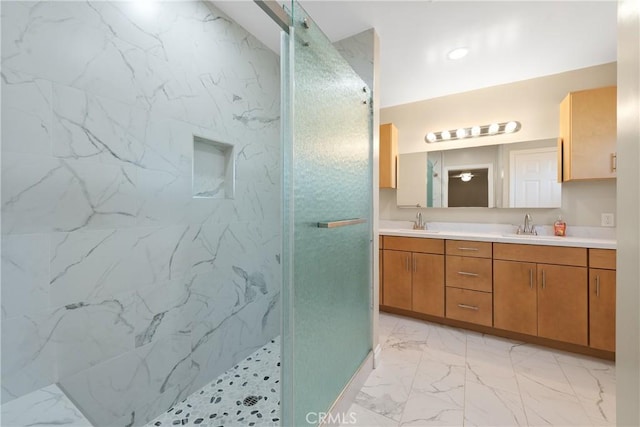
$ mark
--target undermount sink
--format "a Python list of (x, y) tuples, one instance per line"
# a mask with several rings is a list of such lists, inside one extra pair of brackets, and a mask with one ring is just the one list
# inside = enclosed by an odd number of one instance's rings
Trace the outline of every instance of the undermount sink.
[(523, 239), (546, 240), (561, 240), (566, 238), (561, 236), (541, 235), (520, 234), (514, 233), (507, 233), (502, 235), (504, 236), (502, 237), (516, 238)]
[(413, 232), (423, 234), (436, 234), (440, 232), (441, 231), (436, 230), (432, 230), (414, 229), (397, 229), (393, 231), (406, 232)]

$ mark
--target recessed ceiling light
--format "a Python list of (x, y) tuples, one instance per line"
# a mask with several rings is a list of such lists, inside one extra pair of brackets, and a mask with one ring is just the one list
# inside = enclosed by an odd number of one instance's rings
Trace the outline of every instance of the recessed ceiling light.
[(464, 47), (460, 47), (453, 50), (448, 53), (447, 57), (451, 60), (456, 60), (460, 59), (464, 57), (468, 54), (469, 50), (468, 49)]

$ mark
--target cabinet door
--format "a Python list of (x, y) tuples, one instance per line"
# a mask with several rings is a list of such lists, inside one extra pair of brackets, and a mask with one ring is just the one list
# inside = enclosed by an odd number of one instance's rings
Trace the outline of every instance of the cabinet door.
[(412, 308), (411, 275), (411, 252), (400, 251), (384, 250), (383, 261), (383, 304), (387, 306), (409, 310)]
[(588, 346), (588, 300), (587, 287), (588, 283), (587, 268), (540, 264), (537, 267), (537, 276), (538, 290), (537, 294), (538, 308), (538, 336), (581, 345)]
[(616, 270), (590, 269), (589, 275), (589, 345), (594, 348), (611, 351), (615, 351), (615, 329), (616, 307)]
[(444, 256), (431, 254), (413, 253), (413, 259), (412, 296), (413, 294), (412, 307), (413, 311), (436, 316), (444, 317)]
[(383, 268), (383, 250), (379, 250), (379, 296), (378, 304), (383, 306), (383, 289), (384, 285)]
[[(615, 178), (616, 124), (616, 86), (572, 92), (569, 96), (569, 102), (570, 128), (568, 141), (563, 133), (565, 147), (564, 152), (565, 157), (564, 161), (565, 173), (564, 180)], [(566, 106), (565, 113), (561, 115), (561, 120), (566, 120)]]
[(379, 146), (379, 187), (396, 189), (396, 169), (397, 147), (397, 129), (392, 123), (380, 125)]
[(537, 288), (536, 281), (537, 271), (536, 264), (530, 263), (495, 260), (493, 264), (494, 280), (493, 290), (494, 310), (494, 326), (497, 328), (532, 335), (537, 335)]

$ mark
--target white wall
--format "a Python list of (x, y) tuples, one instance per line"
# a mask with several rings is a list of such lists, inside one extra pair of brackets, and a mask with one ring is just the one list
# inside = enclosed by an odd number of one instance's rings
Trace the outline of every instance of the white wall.
[[(398, 128), (398, 153), (405, 153), (466, 147), (472, 145), (485, 145), (557, 138), (559, 134), (559, 104), (568, 92), (578, 90), (616, 84), (616, 63), (611, 63), (544, 77), (408, 104), (381, 109), (381, 123), (393, 122)], [(449, 209), (427, 209), (423, 211), (428, 221), (520, 223), (525, 212), (531, 212), (536, 223), (551, 225), (561, 213), (569, 225), (600, 226), (600, 213), (616, 213), (616, 180), (563, 183), (562, 209), (491, 209), (471, 208)], [(449, 129), (477, 124), (481, 125), (510, 120), (520, 120), (523, 128), (514, 134), (463, 141), (426, 144), (423, 139), (427, 132)], [(395, 190), (380, 190), (380, 219), (414, 219), (416, 209), (400, 209), (395, 206)]]
[(618, 6), (618, 180), (618, 218), (617, 299), (616, 369), (617, 387), (616, 393), (617, 405), (617, 413), (616, 424), (620, 426), (640, 426), (640, 265), (640, 255), (640, 174), (639, 170), (640, 160), (640, 53), (638, 42), (640, 38), (640, 3), (636, 0), (622, 0)]
[[(143, 9), (135, 2), (2, 2), (2, 398), (5, 402), (57, 381), (95, 425), (140, 425), (153, 418), (211, 380), (279, 333), (280, 239), (279, 59), (276, 55), (214, 8), (209, 9), (204, 2), (149, 2)], [(192, 164), (194, 135), (234, 145), (236, 166), (235, 199), (192, 198)]]

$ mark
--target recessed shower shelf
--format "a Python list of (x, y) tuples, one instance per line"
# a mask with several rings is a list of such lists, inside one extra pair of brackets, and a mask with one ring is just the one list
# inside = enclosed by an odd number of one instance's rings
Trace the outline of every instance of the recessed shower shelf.
[(203, 138), (198, 136), (193, 136), (193, 198), (202, 198), (229, 199), (234, 198), (235, 186), (235, 162), (234, 149), (233, 145)]

